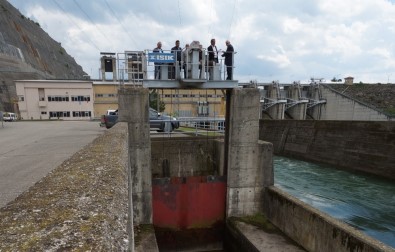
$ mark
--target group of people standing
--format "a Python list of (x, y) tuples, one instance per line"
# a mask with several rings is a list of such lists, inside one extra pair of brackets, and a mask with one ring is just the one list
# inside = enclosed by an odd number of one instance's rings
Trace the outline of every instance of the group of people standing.
[[(227, 76), (226, 80), (232, 80), (233, 70), (233, 63), (234, 49), (232, 45), (228, 39), (225, 43), (227, 47), (226, 51), (218, 50), (216, 46), (216, 41), (213, 37), (210, 42), (210, 46), (207, 49), (208, 55), (208, 66), (211, 67), (219, 63), (219, 53), (222, 53), (221, 57), (224, 57), (224, 63), (226, 67)], [(180, 41), (176, 39), (175, 43), (175, 47), (171, 48), (171, 53), (174, 53), (176, 56), (176, 61), (180, 63), (174, 63), (177, 64), (181, 64), (181, 61), (183, 61), (184, 76), (186, 79), (187, 73), (186, 69), (187, 55), (190, 45), (186, 44), (184, 49), (180, 47)], [(162, 47), (162, 43), (158, 41), (157, 46), (152, 52), (163, 53)], [(155, 79), (160, 79), (160, 68), (156, 62), (155, 67)], [(175, 65), (173, 64), (170, 74), (169, 78), (175, 79)], [(201, 53), (199, 56), (199, 60), (202, 61), (203, 54), (202, 45), (199, 46)], [(181, 65), (178, 66), (181, 68)]]

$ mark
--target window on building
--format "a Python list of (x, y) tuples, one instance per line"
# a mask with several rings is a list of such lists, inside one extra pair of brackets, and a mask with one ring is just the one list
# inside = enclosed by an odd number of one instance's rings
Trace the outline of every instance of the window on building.
[(22, 102), (24, 101), (24, 96), (18, 96), (18, 100)]
[(50, 111), (49, 114), (50, 119), (52, 117), (62, 118), (65, 117), (70, 117), (70, 111)]
[(72, 113), (73, 117), (91, 117), (91, 111), (73, 111)]
[(198, 101), (197, 104), (197, 112), (198, 116), (208, 116), (209, 114), (209, 107), (208, 102), (204, 101)]
[[(47, 97), (48, 101), (49, 102), (68, 102), (69, 100), (69, 96), (49, 96)], [(40, 101), (44, 101), (45, 99), (46, 98), (42, 97), (41, 96)]]
[(45, 111), (41, 111), (41, 115), (46, 115), (48, 113)]
[(90, 100), (90, 96), (71, 96), (71, 101), (85, 101), (89, 102)]

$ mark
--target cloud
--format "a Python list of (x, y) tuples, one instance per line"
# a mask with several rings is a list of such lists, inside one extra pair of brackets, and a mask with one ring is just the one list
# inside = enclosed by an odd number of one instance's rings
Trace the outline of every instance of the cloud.
[(227, 2), (210, 0), (194, 1), (139, 1), (132, 4), (127, 0), (78, 1), (79, 8), (73, 0), (68, 1), (10, 0), (11, 4), (17, 7), (27, 16), (33, 18), (56, 40), (62, 43), (65, 48), (87, 72), (97, 76), (96, 71), (99, 67), (100, 51), (112, 51), (121, 53), (127, 50), (136, 50), (153, 49), (158, 41), (162, 41), (164, 49), (171, 49), (176, 39), (180, 39), (182, 45), (198, 39), (206, 48), (211, 38), (216, 38), (218, 47), (224, 49), (224, 41), (229, 38), (237, 52), (235, 60), (235, 77), (242, 81), (249, 81), (250, 77), (262, 81), (270, 81), (270, 77), (285, 82), (307, 79), (313, 75), (325, 78), (355, 76), (355, 81), (372, 82), (383, 82), (388, 79), (388, 73), (394, 72), (395, 26), (395, 6), (393, 1), (383, 0), (335, 0), (331, 1), (317, 0), (285, 0), (281, 1), (233, 0)]

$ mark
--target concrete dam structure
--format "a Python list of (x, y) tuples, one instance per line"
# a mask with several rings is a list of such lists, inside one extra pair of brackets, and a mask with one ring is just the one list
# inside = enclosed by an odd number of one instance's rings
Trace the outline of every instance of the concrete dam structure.
[[(279, 84), (277, 81), (269, 84), (257, 84), (260, 90), (261, 98), (262, 115), (261, 118), (266, 119), (280, 120), (284, 119), (303, 120), (309, 119), (316, 120), (342, 120), (365, 121), (393, 121), (395, 117), (392, 112), (393, 106), (392, 102), (382, 101), (374, 106), (368, 103), (378, 98), (363, 99), (369, 94), (364, 94), (366, 89), (365, 86), (377, 86), (371, 92), (378, 93), (378, 97), (382, 96), (379, 90), (383, 89), (393, 91), (392, 85), (367, 85), (355, 84), (353, 86), (338, 84), (327, 84), (312, 80), (312, 82), (308, 85), (296, 82), (292, 84)], [(356, 89), (359, 96), (352, 96), (344, 94), (349, 89)], [(376, 108), (381, 104), (388, 104), (388, 108)], [(341, 86), (344, 91), (339, 91)]]
[[(78, 249), (82, 247), (94, 251), (134, 251), (158, 251), (157, 239), (152, 225), (138, 225), (136, 220), (133, 228), (133, 206), (140, 197), (132, 197), (133, 191), (129, 185), (132, 179), (148, 179), (144, 172), (135, 178), (128, 169), (132, 163), (129, 153), (128, 123), (119, 123), (95, 141), (77, 153), (39, 183), (34, 186), (6, 207), (0, 210), (0, 240), (4, 251), (20, 251), (27, 247), (39, 251), (61, 248)], [(280, 249), (291, 245), (293, 251), (394, 251), (394, 249), (384, 245), (363, 234), (359, 231), (311, 207), (273, 186), (263, 187), (264, 193), (262, 213), (295, 243), (284, 242), (272, 243), (275, 233), (272, 229), (258, 228), (241, 219), (228, 218), (223, 214), (226, 223), (225, 234), (225, 241), (232, 241), (235, 251), (266, 251), (263, 246), (273, 246)], [(152, 138), (150, 147), (151, 151), (152, 194), (155, 194), (155, 178), (163, 179), (163, 173), (182, 177), (186, 176), (185, 182), (174, 179), (172, 187), (186, 187), (189, 193), (189, 186), (193, 187), (192, 192), (200, 192), (199, 187), (222, 187), (224, 181), (219, 179), (210, 181), (211, 176), (202, 175), (218, 171), (217, 166), (222, 167), (218, 158), (224, 153), (223, 145), (224, 139), (190, 138), (182, 145), (183, 139), (161, 137), (157, 139)], [(191, 165), (184, 170), (178, 167), (179, 155), (192, 150), (193, 154), (186, 158)], [(137, 205), (137, 209), (150, 212), (154, 224), (155, 206), (144, 209)], [(182, 214), (179, 223), (188, 223), (188, 214)], [(197, 179), (186, 181), (192, 174), (192, 167)], [(163, 195), (159, 200), (171, 196), (164, 191)], [(215, 194), (221, 199), (228, 201), (219, 194)], [(136, 142), (135, 147), (144, 145)], [(179, 199), (186, 199), (180, 193)], [(192, 233), (193, 237), (197, 237), (198, 233)], [(183, 207), (173, 209), (185, 210)], [(207, 194), (204, 188), (201, 193)], [(264, 152), (269, 155), (271, 151)]]
[[(212, 78), (202, 76), (197, 63), (198, 55), (193, 51), (189, 78), (142, 80), (141, 85), (122, 85), (119, 91), (119, 121), (116, 125), (53, 173), (0, 212), (1, 243), (5, 250), (39, 250), (80, 249), (96, 251), (194, 251), (198, 250), (257, 251), (277, 251), (281, 249), (288, 251), (393, 251), (395, 250), (365, 235), (359, 231), (313, 208), (273, 186), (273, 143), (263, 141), (260, 137), (261, 94), (258, 88), (240, 88), (235, 80), (222, 81), (212, 70)], [(148, 111), (149, 88), (180, 89), (192, 88), (221, 89), (226, 93), (226, 125), (224, 137), (185, 138), (151, 138)], [(308, 103), (295, 103), (292, 114), (301, 116)], [(75, 179), (84, 182), (83, 186), (76, 189)], [(161, 67), (162, 78), (168, 70)], [(111, 184), (117, 186), (103, 191)], [(48, 193), (46, 185), (50, 185), (52, 190)], [(16, 209), (25, 209), (21, 213)], [(60, 186), (59, 180), (65, 181)], [(100, 212), (96, 211), (99, 204)]]

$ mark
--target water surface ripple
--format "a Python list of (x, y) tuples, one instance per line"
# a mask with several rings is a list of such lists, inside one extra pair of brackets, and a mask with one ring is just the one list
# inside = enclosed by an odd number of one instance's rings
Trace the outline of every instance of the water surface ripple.
[(395, 248), (395, 182), (382, 179), (372, 176), (340, 170), (334, 168), (326, 165), (311, 163), (279, 156), (274, 156), (274, 171), (275, 185), (306, 203), (336, 218), (341, 220), (358, 229), (370, 236), (385, 243)]

